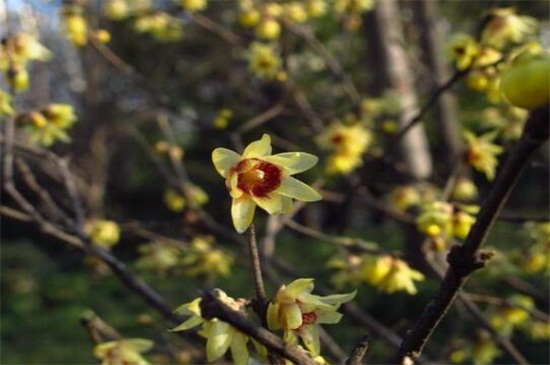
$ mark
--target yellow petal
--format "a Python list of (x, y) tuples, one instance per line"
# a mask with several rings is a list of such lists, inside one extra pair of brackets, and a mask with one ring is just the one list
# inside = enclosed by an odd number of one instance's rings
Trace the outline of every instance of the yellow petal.
[(181, 324), (170, 330), (173, 331), (180, 331), (187, 330), (203, 323), (204, 321), (205, 320), (200, 317), (196, 316), (193, 316), (185, 321)]
[(288, 197), (282, 196), (281, 197), (282, 214), (288, 214), (291, 212), (292, 208), (292, 199)]
[(264, 134), (260, 140), (250, 143), (245, 149), (242, 156), (244, 158), (254, 158), (266, 156), (270, 155), (272, 151), (271, 144), (271, 140), (269, 135)]
[(118, 341), (111, 341), (107, 342), (101, 343), (95, 346), (93, 352), (95, 357), (101, 359), (102, 359), (106, 356), (109, 351), (118, 345)]
[(243, 233), (249, 227), (252, 222), (254, 215), (256, 205), (250, 197), (246, 196), (242, 196), (241, 198), (235, 199), (234, 198), (232, 202), (231, 213), (234, 226), (238, 233)]
[(318, 310), (314, 313), (316, 313), (316, 323), (333, 324), (337, 323), (341, 320), (342, 316), (343, 315), (335, 311), (329, 310)]
[(285, 329), (296, 329), (300, 327), (303, 323), (302, 314), (300, 307), (296, 304), (285, 304), (281, 309), (284, 319)]
[(249, 353), (247, 347), (248, 337), (243, 334), (239, 332), (235, 331), (234, 337), (231, 346), (231, 353), (233, 358), (233, 362), (237, 365), (248, 365), (249, 361)]
[(281, 328), (279, 317), (279, 313), (280, 307), (279, 303), (270, 302), (268, 307), (267, 314), (266, 313), (267, 318), (268, 328), (271, 330), (275, 330)]
[(314, 357), (320, 355), (320, 345), (318, 329), (317, 325), (304, 325), (299, 334), (303, 341), (307, 349), (311, 352)]
[(353, 300), (356, 295), (357, 291), (352, 291), (354, 292), (343, 294), (338, 294), (326, 296), (322, 297), (322, 301), (328, 304), (342, 304), (350, 301)]
[(127, 346), (133, 350), (140, 353), (150, 350), (154, 345), (154, 342), (150, 340), (136, 338), (134, 339), (126, 339), (119, 341), (125, 346)]
[(228, 323), (217, 321), (213, 324), (209, 334), (207, 345), (207, 358), (209, 362), (213, 361), (219, 358), (225, 354), (229, 348), (231, 344), (233, 337), (233, 331)]
[(182, 305), (176, 309), (173, 311), (178, 314), (191, 315), (201, 316), (200, 303), (202, 299), (203, 298), (196, 298), (196, 299), (188, 303)]
[(212, 161), (217, 171), (221, 176), (226, 177), (228, 175), (230, 168), (238, 164), (239, 160), (240, 160), (241, 156), (235, 152), (225, 148), (216, 148), (212, 153)]
[(299, 152), (290, 152), (286, 153), (277, 154), (272, 156), (267, 156), (262, 158), (264, 161), (269, 162), (282, 167), (290, 174), (296, 174), (307, 170), (313, 167), (318, 161), (318, 157), (307, 153)]
[(303, 201), (309, 202), (321, 200), (322, 196), (316, 191), (312, 188), (306, 184), (292, 177), (288, 177), (282, 181), (280, 186), (276, 191), (278, 194), (298, 200)]
[(301, 294), (306, 293), (310, 293), (313, 289), (314, 285), (313, 284), (314, 279), (310, 278), (301, 278), (296, 280), (295, 280), (288, 285), (285, 290), (286, 294), (290, 297), (295, 299)]
[(252, 197), (255, 203), (270, 214), (270, 215), (281, 214), (283, 210), (282, 197), (276, 194), (271, 194), (271, 196), (263, 197)]

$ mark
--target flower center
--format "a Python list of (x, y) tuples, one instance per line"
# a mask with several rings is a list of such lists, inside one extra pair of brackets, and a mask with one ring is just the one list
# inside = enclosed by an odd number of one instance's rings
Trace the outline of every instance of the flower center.
[(240, 161), (234, 169), (238, 176), (238, 180), (237, 187), (247, 194), (257, 197), (265, 197), (281, 185), (282, 171), (278, 166), (255, 158), (251, 158)]
[(316, 320), (317, 316), (315, 313), (316, 312), (311, 312), (307, 313), (303, 313), (302, 316), (302, 323), (305, 324), (314, 324)]

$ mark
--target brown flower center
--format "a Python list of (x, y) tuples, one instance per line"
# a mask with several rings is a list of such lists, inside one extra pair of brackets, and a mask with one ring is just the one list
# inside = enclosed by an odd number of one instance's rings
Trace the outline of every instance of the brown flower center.
[(257, 197), (265, 197), (281, 185), (282, 171), (278, 166), (255, 158), (251, 158), (240, 161), (232, 170), (232, 173), (238, 173), (238, 178), (237, 187), (247, 194)]
[(316, 320), (317, 316), (315, 313), (316, 312), (311, 312), (307, 313), (303, 313), (302, 316), (302, 323), (305, 324), (314, 324)]

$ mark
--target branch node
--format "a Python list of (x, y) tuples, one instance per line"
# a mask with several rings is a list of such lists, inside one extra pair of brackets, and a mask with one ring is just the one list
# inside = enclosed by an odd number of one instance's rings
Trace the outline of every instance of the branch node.
[(486, 266), (487, 262), (497, 253), (491, 250), (484, 250), (475, 252), (473, 255), (463, 246), (458, 245), (452, 247), (447, 257), (447, 261), (457, 275), (461, 277), (465, 277)]

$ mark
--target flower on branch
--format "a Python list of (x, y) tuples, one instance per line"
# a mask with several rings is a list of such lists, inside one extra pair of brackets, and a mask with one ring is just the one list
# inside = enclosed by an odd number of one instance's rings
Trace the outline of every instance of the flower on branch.
[[(177, 314), (190, 315), (191, 317), (178, 326), (172, 329), (172, 331), (181, 331), (190, 329), (200, 325), (202, 328), (198, 333), (207, 339), (207, 343), (206, 347), (207, 353), (207, 360), (210, 362), (218, 359), (230, 350), (235, 364), (249, 364), (249, 353), (247, 344), (250, 338), (227, 323), (216, 318), (209, 320), (204, 319), (201, 315), (200, 303), (203, 298), (198, 298), (190, 302), (185, 304), (174, 310)], [(220, 289), (216, 289), (215, 291), (218, 299), (235, 310), (240, 311), (245, 314), (244, 309), (244, 301), (233, 299)]]
[(323, 197), (313, 188), (290, 176), (310, 169), (318, 162), (317, 157), (307, 153), (299, 152), (291, 152), (272, 155), (271, 141), (269, 135), (265, 134), (260, 140), (253, 142), (246, 147), (242, 155), (228, 149), (222, 148), (215, 149), (212, 154), (213, 163), (218, 173), (226, 179), (226, 186), (232, 198), (231, 214), (235, 228), (239, 233), (243, 233), (251, 224), (254, 216), (256, 205), (273, 215), (289, 212), (292, 206), (292, 199), (310, 202), (319, 200)]
[(106, 342), (96, 345), (93, 352), (95, 357), (101, 360), (101, 365), (118, 365), (122, 364), (131, 365), (147, 365), (150, 363), (140, 355), (145, 352), (151, 349), (154, 344), (152, 341), (144, 339), (125, 339)]
[(496, 136), (496, 134), (492, 132), (487, 133), (481, 136), (477, 136), (473, 133), (469, 131), (465, 131), (463, 135), (467, 145), (466, 162), (477, 170), (484, 173), (488, 180), (493, 180), (495, 176), (495, 171), (498, 164), (497, 156), (503, 152), (503, 148), (500, 146), (492, 143)]
[(267, 314), (268, 327), (272, 330), (281, 329), (284, 331), (284, 341), (289, 344), (297, 344), (299, 337), (305, 346), (311, 353), (315, 357), (320, 355), (319, 324), (331, 324), (338, 323), (343, 315), (336, 311), (341, 305), (350, 301), (355, 297), (356, 291), (350, 293), (325, 296), (320, 296), (311, 294), (314, 288), (313, 279), (297, 279), (287, 286), (283, 285), (279, 290), (274, 300), (269, 304)]

